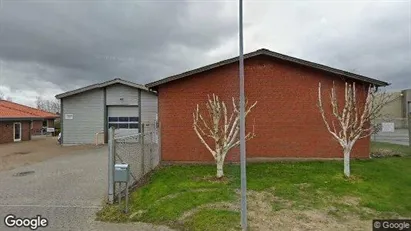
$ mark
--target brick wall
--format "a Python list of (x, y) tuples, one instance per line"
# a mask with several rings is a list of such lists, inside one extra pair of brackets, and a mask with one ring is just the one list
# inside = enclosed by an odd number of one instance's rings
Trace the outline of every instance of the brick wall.
[[(15, 122), (0, 122), (0, 143), (7, 143), (14, 142), (13, 131), (13, 123)], [(17, 122), (21, 122), (22, 130), (22, 141), (25, 141), (30, 140), (30, 122), (26, 121), (14, 121)]]
[[(257, 105), (247, 118), (246, 130), (250, 132), (254, 126), (257, 137), (247, 142), (247, 157), (266, 157), (337, 158), (342, 157), (342, 151), (339, 145), (326, 130), (317, 106), (318, 96), (318, 83), (322, 82), (324, 105), (329, 107), (329, 91), (334, 81), (341, 100), (344, 92), (344, 80), (340, 77), (308, 68), (266, 58), (259, 56), (245, 61), (245, 85), (246, 95), (250, 103), (258, 100)], [(161, 142), (162, 161), (213, 161), (212, 156), (200, 142), (192, 128), (192, 114), (197, 103), (204, 109), (204, 103), (207, 98), (207, 94), (215, 93), (231, 106), (231, 96), (239, 96), (238, 73), (238, 64), (231, 64), (159, 86), (159, 116), (162, 138)], [(369, 139), (364, 139), (357, 142), (353, 151), (353, 157), (365, 158), (369, 157)], [(237, 161), (239, 156), (238, 147), (229, 153), (228, 160)], [(360, 97), (365, 95), (364, 88), (358, 87)]]
[(30, 126), (30, 122), (26, 121), (22, 121), (21, 123), (22, 127), (22, 141), (27, 141), (31, 139)]
[(41, 120), (34, 120), (36, 121), (32, 121), (33, 127), (32, 125), (31, 134), (35, 135), (37, 134), (41, 134), (41, 130), (43, 126), (43, 121)]

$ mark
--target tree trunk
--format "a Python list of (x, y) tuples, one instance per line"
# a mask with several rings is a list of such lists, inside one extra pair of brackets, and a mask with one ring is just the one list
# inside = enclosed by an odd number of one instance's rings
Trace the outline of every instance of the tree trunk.
[(346, 177), (350, 177), (350, 155), (351, 149), (344, 149), (344, 174)]
[(216, 177), (219, 178), (223, 177), (224, 175), (223, 171), (224, 159), (222, 158), (218, 158), (217, 161), (217, 172)]

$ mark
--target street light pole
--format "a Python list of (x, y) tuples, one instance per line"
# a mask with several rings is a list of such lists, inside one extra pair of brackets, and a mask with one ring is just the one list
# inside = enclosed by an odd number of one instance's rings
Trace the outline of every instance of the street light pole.
[(244, 68), (243, 45), (243, 1), (239, 0), (239, 63), (240, 97), (240, 159), (241, 165), (240, 163), (241, 169), (241, 225), (243, 230), (247, 230), (247, 211), (246, 188), (246, 155), (245, 132), (245, 109), (244, 76)]

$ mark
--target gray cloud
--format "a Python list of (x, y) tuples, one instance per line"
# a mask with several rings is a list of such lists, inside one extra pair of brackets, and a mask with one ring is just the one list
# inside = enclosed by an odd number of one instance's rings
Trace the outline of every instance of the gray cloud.
[[(12, 89), (19, 88), (27, 88), (38, 89), (38, 84), (26, 85), (29, 79), (52, 82), (65, 90), (69, 89), (83, 82), (97, 82), (118, 76), (135, 81), (145, 83), (174, 69), (175, 72), (182, 67), (196, 61), (188, 57), (178, 57), (182, 54), (181, 50), (192, 50), (192, 54), (203, 52), (213, 47), (221, 41), (236, 34), (235, 18), (226, 18), (218, 8), (218, 4), (201, 3), (201, 10), (213, 12), (214, 18), (198, 17), (192, 12), (197, 10), (192, 4), (183, 1), (139, 2), (125, 1), (116, 3), (112, 2), (93, 1), (83, 2), (55, 1), (37, 2), (29, 3), (20, 1), (16, 2), (6, 1), (3, 5), (1, 16), (0, 57), (3, 62), (3, 68), (26, 73), (17, 79), (6, 75), (7, 71), (3, 71), (3, 84), (9, 85)], [(175, 55), (169, 53), (174, 51)]]
[(392, 83), (389, 89), (398, 89), (411, 88), (411, 1), (389, 3), (381, 2), (367, 5), (361, 12), (361, 16), (351, 28), (344, 28), (339, 30), (338, 25), (326, 25), (320, 30), (312, 31), (319, 34), (316, 40), (306, 47), (305, 51), (305, 56), (309, 56), (314, 60), (347, 70), (351, 71)]
[[(238, 6), (236, 1), (86, 1), (18, 1), (4, 0), (0, 11), (0, 58), (1, 62), (0, 89), (22, 103), (32, 103), (35, 96), (41, 94), (47, 97), (81, 86), (118, 77), (141, 83), (146, 83), (151, 81), (237, 55), (238, 54), (237, 15)], [(411, 88), (411, 1), (384, 2), (345, 1), (245, 1), (245, 47), (247, 52), (263, 47), (316, 62), (356, 72), (393, 83), (391, 89)]]

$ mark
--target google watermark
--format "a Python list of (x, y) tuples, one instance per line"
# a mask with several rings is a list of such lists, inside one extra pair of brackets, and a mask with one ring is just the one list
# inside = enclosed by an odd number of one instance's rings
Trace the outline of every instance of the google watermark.
[(396, 220), (373, 220), (373, 231), (411, 231), (411, 220), (405, 220), (400, 219)]
[(32, 230), (36, 230), (39, 228), (43, 227), (47, 227), (49, 223), (47, 219), (42, 217), (39, 215), (36, 216), (31, 218), (19, 218), (12, 214), (8, 214), (4, 219), (4, 223), (7, 227), (14, 228), (19, 228), (23, 227), (28, 228)]

